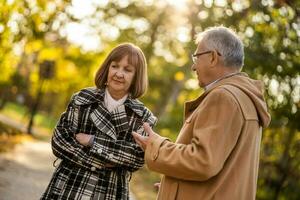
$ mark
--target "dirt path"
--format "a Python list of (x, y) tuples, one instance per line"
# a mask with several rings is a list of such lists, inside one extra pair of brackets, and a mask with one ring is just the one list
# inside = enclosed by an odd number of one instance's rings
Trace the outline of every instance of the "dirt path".
[[(38, 200), (44, 191), (48, 184), (52, 175), (54, 168), (52, 164), (55, 158), (52, 154), (50, 144), (46, 142), (38, 142), (35, 141), (31, 142), (25, 142), (22, 144), (17, 145), (13, 152), (8, 153), (4, 154), (0, 154), (0, 200)], [(131, 193), (131, 200), (135, 200), (134, 196)]]
[(49, 181), (53, 171), (52, 163), (54, 159), (52, 155), (51, 150), (49, 143), (45, 142), (38, 142), (34, 141), (32, 142), (25, 142), (16, 146), (16, 148), (12, 152), (4, 154), (0, 154), (0, 200), (38, 200), (45, 189)]
[[(15, 149), (11, 152), (3, 154), (0, 154), (0, 200), (38, 200), (46, 188), (49, 182), (53, 172), (54, 168), (52, 164), (55, 159), (51, 151), (50, 142), (45, 142), (34, 140), (36, 141), (27, 141), (21, 144), (18, 144)], [(1, 114), (0, 115), (0, 121), (23, 131), (25, 129), (24, 125), (13, 120)], [(132, 193), (130, 200), (136, 200)]]

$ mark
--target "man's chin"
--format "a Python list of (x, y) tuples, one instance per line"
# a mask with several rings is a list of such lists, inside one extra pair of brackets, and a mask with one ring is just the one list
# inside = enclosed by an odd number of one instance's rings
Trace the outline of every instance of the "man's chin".
[(199, 87), (204, 88), (205, 87), (205, 83), (204, 85), (203, 83), (199, 81), (198, 84)]

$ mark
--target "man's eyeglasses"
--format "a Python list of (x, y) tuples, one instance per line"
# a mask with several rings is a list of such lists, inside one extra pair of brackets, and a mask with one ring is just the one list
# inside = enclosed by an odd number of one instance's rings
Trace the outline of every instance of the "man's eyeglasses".
[[(197, 61), (199, 56), (210, 53), (214, 52), (210, 50), (211, 51), (199, 52), (201, 53), (192, 54), (191, 58), (192, 57), (193, 64), (194, 62), (194, 65)], [(222, 55), (217, 51), (217, 53), (220, 57)]]

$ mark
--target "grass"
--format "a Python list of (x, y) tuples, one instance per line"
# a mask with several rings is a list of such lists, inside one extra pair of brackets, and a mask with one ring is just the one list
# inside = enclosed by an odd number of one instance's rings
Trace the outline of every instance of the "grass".
[[(13, 103), (8, 102), (5, 106), (1, 111), (3, 114), (11, 118), (23, 123), (28, 124), (29, 120), (29, 113), (28, 109), (24, 106), (23, 106)], [(57, 119), (45, 113), (40, 112), (36, 114), (34, 120), (35, 126), (37, 126), (41, 127), (46, 130), (51, 131), (54, 127), (56, 123)]]
[[(39, 140), (48, 141), (55, 126), (57, 121), (57, 119), (47, 114), (42, 112), (38, 112), (35, 116), (34, 121), (34, 128), (38, 130), (36, 131), (35, 132), (34, 137)], [(3, 109), (1, 111), (2, 114), (10, 118), (27, 126), (29, 122), (29, 113), (28, 109), (24, 106), (19, 105), (14, 103), (7, 103)]]
[(153, 172), (148, 169), (147, 168), (145, 165), (144, 167), (136, 172), (133, 173), (132, 178), (130, 182), (130, 188), (131, 190), (134, 194), (137, 200), (154, 200), (156, 199), (157, 191), (155, 187), (153, 186), (154, 184), (155, 183), (160, 181), (160, 177), (159, 174)]
[(29, 140), (33, 140), (33, 137), (27, 134), (26, 135), (22, 133), (18, 130), (14, 128), (0, 122), (0, 153), (7, 152), (14, 148), (15, 145), (22, 142), (22, 141)]

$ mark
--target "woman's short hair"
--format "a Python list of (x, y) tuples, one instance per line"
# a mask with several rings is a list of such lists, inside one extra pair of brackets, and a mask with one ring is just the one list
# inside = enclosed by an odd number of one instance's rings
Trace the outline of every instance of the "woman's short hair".
[(135, 67), (136, 71), (132, 84), (129, 89), (129, 93), (130, 93), (132, 98), (137, 98), (141, 96), (146, 92), (148, 85), (147, 65), (146, 60), (144, 54), (141, 49), (137, 46), (133, 44), (129, 43), (123, 43), (114, 48), (108, 55), (102, 64), (97, 71), (95, 77), (95, 84), (97, 88), (104, 89), (106, 86), (108, 75), (109, 67), (112, 61), (119, 62), (123, 57), (128, 56), (128, 63)]
[(244, 63), (244, 49), (243, 44), (242, 42), (234, 31), (230, 29), (223, 26), (219, 26), (215, 27), (211, 27), (209, 28), (197, 35), (196, 41), (197, 43), (201, 42), (208, 50), (215, 50), (219, 52), (222, 56), (224, 62), (224, 66), (229, 67), (234, 67), (240, 69), (241, 69)]

